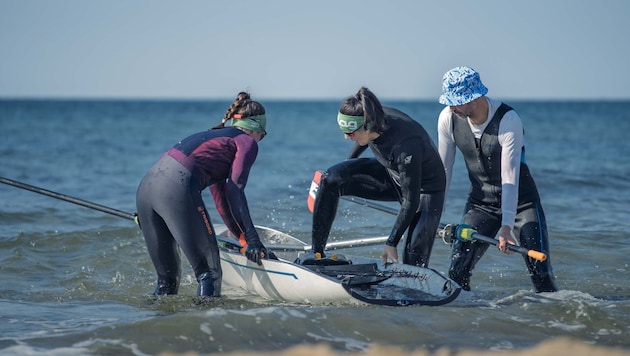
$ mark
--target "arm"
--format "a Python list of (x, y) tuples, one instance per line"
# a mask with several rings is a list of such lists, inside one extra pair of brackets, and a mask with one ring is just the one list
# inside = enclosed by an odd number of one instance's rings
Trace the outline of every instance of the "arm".
[(226, 193), (226, 182), (220, 182), (210, 186), (210, 190), (212, 194), (218, 212), (228, 229), (237, 239), (240, 236), (242, 232), (239, 226), (232, 216), (228, 203)]
[(414, 138), (405, 141), (399, 144), (394, 153), (394, 161), (399, 176), (399, 180), (401, 191), (401, 207), (398, 213), (394, 226), (386, 243), (386, 245), (395, 247), (396, 246), (411, 223), (418, 209), (420, 202), (420, 196), (422, 184), (422, 168), (424, 156), (424, 150), (425, 144), (418, 138)]
[(249, 212), (247, 200), (244, 191), (251, 168), (257, 156), (258, 151), (258, 147), (255, 141), (249, 135), (240, 135), (235, 138), (237, 148), (231, 168), (230, 173), (225, 183), (225, 195), (230, 214), (232, 218), (240, 228), (240, 230), (245, 236), (246, 240), (257, 239), (258, 235), (256, 231)]
[(501, 203), (502, 215), (502, 225), (506, 225), (513, 228), (518, 200), (518, 191), (522, 149), (524, 144), (522, 123), (516, 112), (512, 111), (506, 113), (500, 124), (499, 129), (498, 139), (501, 146), (501, 169), (502, 191)]
[(449, 107), (445, 107), (440, 114), (438, 120), (438, 151), (444, 166), (446, 178), (445, 200), (446, 199), (452, 176), (452, 172), (455, 160), (456, 151), (456, 147), (453, 135), (452, 120)]
[(226, 195), (231, 214), (243, 233), (246, 243), (245, 253), (248, 259), (260, 265), (262, 264), (262, 259), (268, 257), (266, 248), (261, 242), (250, 215), (247, 202), (244, 191), (250, 170), (257, 156), (258, 150), (258, 146), (255, 140), (249, 135), (244, 134), (235, 137), (235, 142), (237, 148), (230, 172), (230, 174), (226, 182)]
[(498, 247), (503, 253), (513, 253), (506, 248), (506, 244), (518, 244), (516, 239), (512, 231), (514, 224), (518, 199), (518, 192), (522, 151), (524, 145), (524, 141), (522, 123), (520, 118), (516, 112), (512, 110), (505, 114), (500, 124), (498, 139), (502, 148), (501, 153), (501, 169), (502, 191), (501, 201), (502, 219), (502, 225), (498, 235), (499, 242)]
[(358, 158), (368, 147), (367, 145), (362, 146), (357, 143), (355, 143), (352, 148), (348, 157), (348, 159)]

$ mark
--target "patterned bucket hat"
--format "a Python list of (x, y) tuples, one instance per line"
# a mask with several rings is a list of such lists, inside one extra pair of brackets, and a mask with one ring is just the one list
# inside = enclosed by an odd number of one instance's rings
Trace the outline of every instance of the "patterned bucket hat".
[(449, 106), (456, 106), (463, 105), (487, 94), (488, 90), (482, 83), (478, 72), (473, 69), (468, 67), (461, 66), (459, 67), (455, 67), (444, 74), (442, 84), (442, 94), (439, 98), (439, 103)]

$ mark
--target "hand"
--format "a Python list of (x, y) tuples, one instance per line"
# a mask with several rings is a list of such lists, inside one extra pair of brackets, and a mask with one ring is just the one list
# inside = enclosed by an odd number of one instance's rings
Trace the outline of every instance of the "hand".
[(498, 249), (502, 252), (509, 255), (515, 252), (508, 249), (506, 244), (517, 245), (517, 243), (511, 228), (507, 225), (503, 225), (499, 231), (498, 236), (499, 243), (497, 245)]
[(252, 261), (258, 264), (258, 265), (262, 265), (262, 259), (267, 258), (268, 254), (267, 250), (259, 239), (254, 239), (247, 242), (246, 250), (245, 253), (247, 258)]
[(382, 260), (383, 266), (387, 264), (388, 259), (395, 263), (398, 263), (398, 259), (397, 248), (393, 246), (385, 245), (384, 248), (382, 256)]

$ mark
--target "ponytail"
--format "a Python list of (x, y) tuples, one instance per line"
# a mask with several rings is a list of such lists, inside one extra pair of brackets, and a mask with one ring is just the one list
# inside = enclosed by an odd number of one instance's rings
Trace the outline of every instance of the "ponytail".
[(384, 111), (380, 102), (376, 96), (366, 87), (361, 87), (356, 94), (345, 99), (339, 110), (342, 114), (353, 116), (364, 116), (365, 118), (364, 129), (368, 129), (373, 132), (381, 134), (388, 128), (384, 119)]
[(246, 92), (239, 92), (235, 100), (227, 110), (223, 117), (221, 122), (211, 129), (216, 129), (225, 127), (225, 123), (236, 117), (243, 118), (265, 114), (265, 110), (263, 106), (259, 103), (251, 99), (251, 95)]

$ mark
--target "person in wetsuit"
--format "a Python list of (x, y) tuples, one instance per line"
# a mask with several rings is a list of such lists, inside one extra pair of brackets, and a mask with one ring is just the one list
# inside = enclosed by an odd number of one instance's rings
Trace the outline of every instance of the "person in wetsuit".
[[(222, 122), (214, 128), (193, 134), (180, 141), (165, 153), (161, 157), (143, 178), (137, 191), (137, 211), (139, 224), (144, 236), (150, 257), (157, 273), (157, 286), (153, 295), (178, 294), (181, 274), (179, 247), (189, 261), (198, 282), (197, 295), (220, 297), (221, 291), (222, 273), (217, 242), (212, 224), (201, 194), (205, 188), (209, 187), (219, 213), (228, 229), (233, 235), (246, 241), (246, 254), (248, 259), (259, 264), (268, 256), (251, 219), (244, 191), (251, 168), (258, 154), (258, 144), (266, 134), (266, 116), (264, 107), (258, 102), (252, 100), (248, 93), (241, 92), (224, 115)], [(229, 121), (231, 126), (224, 125)]]
[[(535, 182), (525, 161), (525, 144), (523, 126), (519, 116), (510, 106), (486, 96), (488, 90), (481, 81), (478, 73), (470, 67), (455, 67), (443, 75), (442, 92), (438, 102), (445, 105), (438, 118), (438, 149), (446, 170), (447, 192), (451, 181), (454, 162), (457, 147), (463, 153), (471, 185), (461, 223), (469, 225), (483, 235), (498, 236), (498, 250), (508, 254), (513, 253), (506, 248), (506, 244), (516, 244), (548, 254), (546, 261), (541, 262), (525, 256), (525, 262), (536, 292), (552, 292), (557, 290), (550, 259), (547, 227), (544, 213)], [(459, 283), (464, 290), (470, 290), (470, 278), (475, 265), (490, 245), (479, 241), (465, 242), (457, 240), (453, 244), (449, 277)]]
[[(378, 99), (369, 89), (362, 87), (356, 94), (345, 99), (340, 107), (337, 120), (344, 137), (355, 142), (348, 159), (329, 168), (323, 173), (313, 209), (312, 242), (315, 252), (324, 256), (324, 250), (336, 213), (340, 196), (350, 195), (378, 201), (400, 201), (401, 207), (382, 254), (383, 264), (390, 260), (398, 263), (397, 246), (406, 230), (407, 234), (402, 263), (424, 267), (428, 266), (436, 232), (439, 226), (444, 201), (445, 181), (444, 169), (435, 144), (422, 126), (406, 114), (394, 108), (384, 108)], [(358, 158), (369, 146), (375, 158)]]

